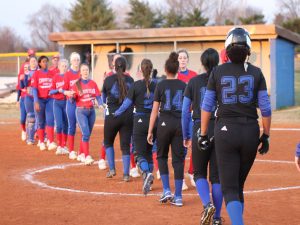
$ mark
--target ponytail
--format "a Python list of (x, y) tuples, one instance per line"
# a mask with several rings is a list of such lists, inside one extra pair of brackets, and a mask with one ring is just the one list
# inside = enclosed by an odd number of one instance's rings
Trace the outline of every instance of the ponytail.
[(141, 63), (141, 69), (146, 83), (147, 93), (147, 98), (151, 97), (150, 96), (150, 92), (149, 88), (150, 84), (150, 76), (153, 68), (153, 64), (152, 64), (151, 60), (147, 59), (143, 59)]
[(79, 78), (75, 83), (76, 86), (80, 95), (82, 94), (82, 89), (81, 82), (81, 78)]
[(175, 52), (171, 52), (168, 59), (166, 60), (165, 64), (165, 68), (166, 72), (167, 72), (174, 75), (174, 77), (175, 77), (178, 71), (179, 65), (178, 58), (178, 54)]
[(205, 69), (209, 77), (210, 74), (214, 67), (216, 67), (219, 63), (219, 56), (218, 52), (214, 49), (213, 48), (209, 48), (203, 52), (200, 58), (201, 60), (201, 62)]
[(126, 69), (126, 61), (124, 57), (120, 57), (116, 59), (115, 64), (115, 68), (117, 76), (117, 80), (119, 89), (119, 103), (122, 103), (125, 98), (127, 94), (127, 90), (125, 81), (124, 80), (123, 75)]

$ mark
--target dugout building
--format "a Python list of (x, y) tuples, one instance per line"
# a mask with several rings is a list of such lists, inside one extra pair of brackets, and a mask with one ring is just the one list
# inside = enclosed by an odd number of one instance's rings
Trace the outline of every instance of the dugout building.
[[(146, 29), (131, 29), (102, 31), (68, 32), (52, 33), (48, 36), (50, 40), (58, 43), (60, 54), (66, 58), (68, 58), (71, 52), (76, 51), (80, 53), (84, 61), (90, 64), (93, 78), (101, 88), (103, 82), (104, 74), (110, 71), (110, 61), (111, 55), (115, 52), (119, 52), (125, 55), (129, 63), (128, 70), (135, 79), (139, 79), (140, 75), (137, 73), (141, 60), (146, 57), (152, 60), (154, 66), (158, 71), (159, 76), (164, 74), (164, 63), (170, 52), (182, 48), (188, 49), (190, 56), (189, 68), (199, 73), (204, 71), (201, 67), (200, 58), (201, 53), (206, 49), (211, 47), (216, 49), (220, 52), (224, 48), (224, 44), (227, 32), (233, 26), (207, 26), (203, 27), (158, 28)], [(266, 79), (272, 105), (272, 109), (277, 109), (289, 106), (293, 106), (295, 101), (294, 86), (294, 75), (295, 66), (294, 59), (295, 55), (294, 50), (296, 45), (300, 43), (300, 35), (275, 25), (248, 25), (244, 27), (248, 30), (251, 36), (252, 44), (252, 53), (250, 58), (250, 62), (261, 68)]]

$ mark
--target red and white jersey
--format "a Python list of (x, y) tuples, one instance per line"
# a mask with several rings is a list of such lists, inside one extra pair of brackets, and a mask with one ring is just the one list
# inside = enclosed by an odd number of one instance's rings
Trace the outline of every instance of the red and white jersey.
[(197, 74), (195, 71), (189, 70), (188, 69), (185, 71), (179, 71), (178, 74), (177, 79), (178, 79), (186, 83), (188, 83), (190, 79), (198, 75)]
[(80, 77), (80, 71), (74, 71), (71, 69), (70, 69), (65, 73), (64, 78), (65, 82), (64, 86), (64, 90), (72, 90), (72, 88), (74, 84)]
[(53, 75), (50, 71), (46, 70), (39, 70), (34, 73), (32, 78), (31, 79), (31, 86), (37, 89), (39, 98), (49, 98), (49, 92), (52, 88)]
[[(55, 90), (59, 90), (64, 88), (64, 75), (60, 74), (55, 74), (53, 77), (52, 85), (52, 89)], [(65, 100), (65, 95), (62, 93), (55, 93), (57, 94), (53, 94), (52, 97), (57, 100)]]
[(58, 68), (59, 67), (50, 67), (49, 70), (53, 75), (59, 74), (60, 72)]
[(20, 90), (21, 92), (20, 93), (20, 97), (25, 97), (27, 94), (27, 87), (25, 87), (21, 89), (20, 84), (21, 80), (20, 82), (20, 75), (23, 75), (19, 73), (18, 76), (18, 82), (17, 80), (16, 90)]
[(100, 92), (96, 83), (92, 80), (88, 80), (87, 83), (84, 81), (80, 80), (80, 84), (82, 89), (82, 93), (81, 91), (80, 93), (76, 85), (73, 86), (72, 89), (75, 93), (76, 106), (79, 107), (85, 107), (89, 108), (93, 107), (95, 102), (95, 98), (98, 96), (100, 96)]

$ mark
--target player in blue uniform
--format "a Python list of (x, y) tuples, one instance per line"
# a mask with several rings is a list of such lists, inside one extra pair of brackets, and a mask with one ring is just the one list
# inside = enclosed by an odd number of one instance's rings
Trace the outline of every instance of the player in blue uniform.
[(135, 154), (135, 159), (139, 167), (142, 172), (144, 182), (143, 183), (143, 193), (146, 195), (149, 191), (154, 178), (152, 174), (153, 169), (152, 152), (152, 146), (147, 142), (147, 138), (149, 123), (150, 115), (153, 104), (154, 92), (156, 85), (156, 80), (151, 80), (151, 74), (153, 66), (152, 62), (148, 59), (143, 59), (141, 63), (141, 69), (144, 79), (135, 82), (131, 88), (130, 88), (126, 98), (122, 105), (119, 109), (115, 111), (115, 116), (119, 116), (124, 112), (132, 105), (134, 105), (136, 109), (134, 116), (133, 125), (133, 144), (136, 150), (134, 154)]
[[(197, 136), (197, 132), (200, 128), (201, 114), (201, 106), (208, 81), (209, 75), (213, 68), (217, 66), (219, 62), (219, 57), (218, 52), (214, 49), (210, 48), (205, 50), (201, 56), (201, 62), (206, 72), (195, 77), (190, 80), (185, 90), (183, 103), (182, 116), (182, 122), (184, 145), (187, 148), (192, 145), (192, 156), (193, 162), (194, 180), (196, 184), (196, 188), (205, 209), (202, 216), (200, 225), (210, 225), (212, 217), (214, 216), (213, 225), (221, 225), (222, 223), (220, 216), (223, 198), (217, 169), (215, 150), (213, 145), (206, 151), (201, 151), (198, 149)], [(209, 138), (213, 137), (215, 117), (213, 112), (210, 119), (208, 133)], [(212, 205), (210, 198), (210, 190), (207, 178), (208, 162), (209, 164), (209, 178), (212, 188), (212, 198), (215, 206)], [(193, 131), (191, 134), (190, 131), (189, 126), (191, 119), (193, 119)], [(192, 105), (192, 118), (190, 111)]]
[[(147, 139), (149, 144), (153, 144), (153, 133), (156, 120), (158, 116), (158, 112), (160, 112), (157, 125), (157, 157), (161, 179), (163, 186), (163, 193), (160, 199), (161, 204), (169, 201), (176, 206), (183, 206), (182, 197), (182, 188), (184, 169), (184, 150), (181, 123), (181, 115), (183, 95), (186, 84), (176, 78), (179, 66), (178, 57), (178, 53), (172, 52), (166, 61), (165, 66), (165, 71), (167, 75), (167, 79), (162, 81), (157, 84), (154, 95), (154, 99), (152, 111), (151, 113)], [(175, 184), (175, 193), (173, 197), (172, 195), (169, 183), (168, 156), (170, 144), (171, 145), (172, 157), (172, 165), (174, 170)]]
[[(246, 61), (246, 58), (250, 55), (251, 45), (250, 35), (244, 28), (233, 28), (228, 34), (225, 43), (226, 51), (230, 62), (226, 63), (215, 68), (210, 75), (207, 88), (202, 105), (201, 118), (201, 133), (198, 138), (198, 143), (202, 151), (206, 151), (209, 144), (208, 135), (208, 127), (211, 114), (217, 101), (218, 108), (216, 113), (217, 117), (214, 132), (214, 140), (217, 160), (222, 190), (224, 197), (228, 214), (233, 225), (244, 225), (243, 215), (244, 207), (244, 184), (256, 157), (257, 151), (261, 154), (267, 153), (269, 149), (269, 141), (271, 118), (271, 107), (266, 86), (266, 82), (261, 70)], [(256, 107), (258, 103), (262, 116), (263, 134), (259, 138), (260, 132)], [(258, 150), (259, 143), (263, 144)]]
[(126, 68), (126, 59), (123, 57), (118, 57), (115, 62), (115, 68), (116, 74), (110, 76), (106, 78), (103, 85), (102, 92), (103, 102), (107, 104), (106, 114), (104, 124), (104, 141), (106, 152), (107, 159), (109, 166), (109, 171), (106, 176), (107, 178), (111, 178), (116, 175), (114, 152), (113, 144), (116, 136), (119, 131), (120, 137), (120, 142), (122, 154), (123, 168), (123, 179), (125, 182), (129, 182), (130, 153), (130, 145), (132, 133), (133, 125), (133, 107), (129, 107), (123, 114), (117, 117), (113, 117), (115, 112), (122, 104), (127, 94), (130, 87), (134, 82), (133, 78), (125, 74)]

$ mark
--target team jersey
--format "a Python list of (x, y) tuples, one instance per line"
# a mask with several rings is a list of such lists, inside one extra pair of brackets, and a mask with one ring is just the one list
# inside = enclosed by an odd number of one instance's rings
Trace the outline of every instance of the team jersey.
[[(62, 74), (56, 74), (53, 76), (52, 85), (52, 89), (56, 90), (63, 89), (64, 87), (64, 75)], [(57, 93), (52, 95), (52, 99), (53, 98), (57, 100), (65, 100), (65, 95), (63, 93), (59, 93), (59, 92)]]
[(60, 72), (58, 68), (59, 67), (50, 67), (49, 70), (53, 75), (59, 74)]
[(76, 107), (83, 107), (90, 108), (94, 106), (95, 104), (95, 98), (98, 96), (100, 96), (100, 92), (97, 85), (93, 80), (83, 81), (80, 78), (80, 84), (82, 89), (82, 93), (80, 93), (77, 86), (75, 85), (73, 85), (72, 89), (75, 93)]
[(190, 79), (198, 75), (197, 74), (197, 73), (191, 70), (188, 70), (188, 69), (184, 71), (179, 71), (177, 76), (177, 80), (178, 79), (184, 82), (184, 83), (188, 83)]
[(64, 78), (64, 90), (71, 90), (74, 84), (80, 77), (80, 71), (75, 71), (71, 69), (70, 69), (65, 73)]
[(186, 85), (184, 82), (177, 79), (167, 79), (158, 83), (155, 90), (154, 95), (154, 101), (159, 102), (160, 102), (160, 113), (163, 114), (169, 113), (179, 118), (181, 117), (182, 108), (183, 96)]
[(227, 63), (219, 66), (214, 69), (211, 74), (208, 83), (207, 90), (208, 94), (212, 94), (216, 96), (216, 99), (218, 104), (217, 117), (248, 117), (258, 119), (257, 108), (258, 96), (259, 91), (267, 91), (266, 82), (261, 70), (249, 63), (245, 65), (247, 65), (247, 71), (245, 71), (245, 66), (242, 64)]
[(151, 113), (152, 107), (153, 105), (154, 93), (156, 85), (157, 82), (154, 80), (150, 81), (149, 88), (149, 92), (150, 90), (149, 96), (147, 96), (147, 91), (146, 84), (145, 80), (140, 80), (135, 82), (131, 88), (130, 87), (127, 97), (128, 98), (132, 101), (135, 106), (137, 114), (138, 113)]
[(32, 87), (37, 89), (38, 97), (41, 98), (48, 98), (49, 96), (49, 92), (52, 88), (52, 83), (53, 75), (50, 71), (46, 70), (37, 70), (33, 75), (31, 79), (31, 85)]
[[(193, 78), (189, 81), (184, 93), (184, 96), (188, 98), (192, 101), (192, 116), (193, 120), (201, 119), (201, 107), (206, 89), (207, 84), (208, 80), (209, 77), (207, 73), (203, 73)], [(214, 115), (213, 113), (212, 116)]]
[[(19, 72), (18, 76), (17, 80), (18, 79), (16, 87), (16, 90), (20, 91), (20, 97), (22, 97), (22, 98), (26, 96), (27, 94), (27, 89), (28, 88), (24, 87), (25, 86), (24, 84), (22, 89), (21, 85), (22, 87), (21, 82), (24, 82), (20, 80), (20, 75), (21, 75)], [(24, 78), (25, 80), (25, 76), (26, 76), (24, 73)], [(28, 74), (27, 75), (28, 77)]]
[[(116, 111), (122, 104), (122, 102), (119, 103), (119, 91), (117, 75), (115, 74), (108, 77), (104, 80), (103, 89), (102, 87), (103, 98), (107, 98), (106, 99), (106, 103), (108, 107), (110, 113), (112, 113)], [(127, 75), (122, 75), (122, 80), (123, 78), (126, 84), (127, 90), (128, 91), (131, 86), (134, 82), (133, 78)], [(103, 100), (105, 103), (105, 99)]]
[[(107, 77), (112, 75), (116, 73), (115, 72), (111, 71), (107, 73), (105, 73), (104, 77)], [(127, 72), (124, 72), (125, 75), (129, 76), (131, 75)]]

